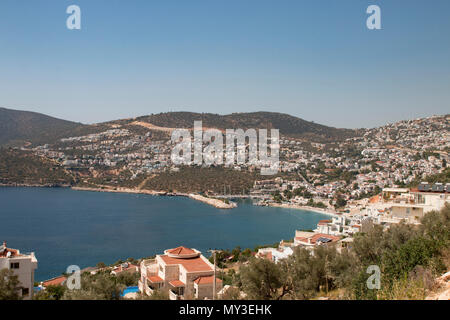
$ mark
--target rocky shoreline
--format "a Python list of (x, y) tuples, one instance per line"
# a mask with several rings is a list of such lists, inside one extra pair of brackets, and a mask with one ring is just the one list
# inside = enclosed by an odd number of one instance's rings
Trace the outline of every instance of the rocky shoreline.
[(223, 201), (218, 199), (205, 197), (197, 194), (189, 194), (189, 198), (208, 204), (220, 209), (229, 209), (236, 208), (237, 204), (231, 201), (227, 203)]
[(157, 191), (151, 190), (146, 190), (126, 188), (122, 188), (120, 187), (112, 189), (110, 188), (102, 188), (80, 187), (71, 187), (72, 190), (82, 191), (103, 192), (123, 193), (138, 194), (144, 194), (158, 196), (173, 196), (188, 197), (195, 200), (205, 203), (220, 209), (231, 209), (237, 207), (237, 204), (233, 202), (226, 203), (218, 199), (210, 198), (202, 196), (198, 194), (192, 194), (172, 192)]

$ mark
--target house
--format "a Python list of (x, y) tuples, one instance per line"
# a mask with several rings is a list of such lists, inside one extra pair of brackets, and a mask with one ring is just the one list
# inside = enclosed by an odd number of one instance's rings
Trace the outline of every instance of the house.
[(0, 269), (8, 269), (12, 270), (14, 274), (18, 276), (18, 280), (20, 281), (21, 290), (21, 294), (24, 300), (28, 300), (32, 299), (33, 292), (34, 286), (34, 272), (37, 268), (38, 261), (37, 260), (34, 253), (21, 253), (19, 250), (15, 249), (8, 248), (5, 240), (0, 248)]
[(64, 285), (67, 279), (67, 277), (65, 276), (61, 276), (54, 278), (41, 282), (40, 287), (42, 288), (46, 288), (49, 286), (60, 286)]
[(450, 202), (450, 184), (437, 183), (433, 184), (422, 182), (416, 189), (396, 188), (384, 188), (382, 194), (381, 201), (374, 202), (370, 201), (365, 211), (366, 215), (372, 218), (379, 223), (383, 222), (396, 223), (403, 221), (409, 223), (418, 223), (423, 216), (429, 212), (435, 210), (439, 210), (443, 208), (445, 204)]
[(139, 266), (126, 262), (117, 266), (116, 265), (110, 273), (117, 276), (123, 273), (132, 273), (139, 272)]
[(322, 233), (337, 236), (342, 234), (347, 222), (346, 217), (342, 215), (338, 215), (334, 217), (333, 216), (332, 220), (320, 220), (314, 232), (318, 233)]
[(319, 245), (328, 245), (337, 242), (340, 238), (340, 237), (327, 234), (313, 232), (309, 232), (297, 231), (294, 240), (294, 244), (297, 246), (302, 246), (308, 248), (312, 248)]
[(410, 201), (397, 203), (392, 204), (386, 211), (387, 216), (391, 218), (404, 220), (410, 223), (418, 223), (421, 218), (427, 213), (434, 210), (439, 210), (443, 208), (445, 204), (450, 202), (450, 184), (445, 185), (441, 183), (430, 184), (425, 182), (422, 182), (417, 189), (410, 189)]
[(317, 225), (317, 227), (314, 231), (318, 233), (320, 233), (331, 234), (332, 230), (331, 231), (332, 225), (331, 227), (332, 220), (320, 220)]
[[(209, 299), (213, 298), (214, 277), (214, 266), (197, 250), (181, 246), (176, 248), (165, 250), (163, 255), (157, 255), (155, 259), (145, 260), (141, 262), (140, 267), (141, 277), (139, 281), (139, 288), (140, 292), (151, 296), (155, 290), (168, 290), (170, 300), (193, 299)], [(222, 281), (216, 278), (216, 291), (220, 291), (222, 287)]]
[(279, 248), (263, 248), (259, 249), (255, 256), (255, 257), (259, 258), (263, 258), (271, 261), (275, 263), (278, 263), (281, 259), (285, 259), (294, 253), (291, 247), (284, 247), (280, 246)]

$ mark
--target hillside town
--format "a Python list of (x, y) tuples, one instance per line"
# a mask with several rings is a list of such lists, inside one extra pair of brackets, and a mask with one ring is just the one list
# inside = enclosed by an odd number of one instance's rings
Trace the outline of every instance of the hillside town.
[[(376, 226), (387, 232), (403, 225), (418, 227), (427, 214), (444, 210), (450, 203), (449, 163), (448, 154), (450, 147), (449, 116), (436, 116), (422, 119), (398, 122), (378, 128), (365, 130), (361, 136), (334, 143), (319, 143), (303, 141), (285, 136), (280, 139), (280, 168), (277, 176), (254, 180), (252, 188), (238, 195), (228, 193), (188, 194), (191, 198), (209, 203), (224, 199), (228, 205), (218, 201), (223, 208), (234, 208), (236, 204), (227, 202), (237, 196), (252, 198), (255, 205), (281, 207), (315, 211), (328, 215), (329, 219), (321, 219), (313, 230), (296, 230), (291, 239), (281, 239), (278, 244), (247, 251), (244, 255), (276, 264), (285, 263), (300, 247), (313, 255), (318, 248), (333, 247), (340, 253), (352, 249), (356, 238)], [(171, 163), (170, 153), (174, 145), (168, 133), (149, 131), (144, 134), (136, 134), (131, 126), (143, 126), (135, 123), (124, 128), (119, 124), (99, 133), (61, 139), (58, 144), (33, 147), (32, 152), (53, 162), (78, 178), (80, 186), (86, 189), (100, 187), (106, 190), (122, 192), (120, 187), (127, 187), (126, 192), (139, 191), (145, 181), (164, 172), (177, 173), (184, 170)], [(117, 277), (122, 274), (133, 274), (133, 285), (121, 291), (121, 298), (139, 299), (152, 296), (161, 291), (168, 292), (165, 298), (173, 300), (226, 298), (228, 290), (236, 289), (216, 263), (215, 255), (207, 258), (198, 250), (181, 246), (148, 258), (85, 269), (84, 272), (93, 276), (104, 273)], [(19, 277), (22, 299), (31, 299), (34, 292), (44, 292), (49, 288), (66, 285), (68, 274), (34, 284), (34, 272), (38, 263), (34, 253), (22, 253), (17, 249), (8, 248), (5, 241), (0, 248), (0, 269), (7, 268)], [(233, 165), (232, 170), (239, 172), (252, 172), (257, 169), (254, 164)], [(224, 255), (218, 262), (227, 265), (245, 252), (241, 250), (237, 253)], [(238, 267), (228, 266), (226, 272), (244, 267), (248, 262), (244, 260)], [(246, 297), (246, 292), (239, 292), (239, 297)], [(449, 277), (443, 277), (445, 286)]]
[[(407, 187), (425, 181), (427, 177), (444, 172), (449, 165), (448, 152), (450, 148), (449, 116), (435, 116), (416, 120), (402, 121), (377, 128), (360, 130), (360, 136), (330, 143), (318, 143), (281, 135), (280, 141), (280, 162), (278, 175), (253, 178), (252, 187), (235, 185), (233, 191), (227, 189), (228, 181), (223, 181), (224, 188), (207, 191), (211, 197), (224, 196), (243, 195), (262, 200), (259, 204), (269, 205), (274, 202), (295, 205), (317, 206), (323, 208), (341, 207), (344, 203), (368, 198), (380, 193), (383, 188)], [(37, 155), (53, 161), (76, 178), (78, 186), (109, 189), (124, 187), (137, 189), (160, 188), (170, 189), (152, 191), (166, 192), (195, 193), (199, 190), (177, 190), (177, 174), (186, 167), (181, 167), (171, 163), (171, 152), (174, 146), (170, 136), (171, 129), (158, 127), (142, 122), (133, 121), (126, 124), (111, 123), (108, 130), (84, 136), (64, 138), (54, 145), (47, 144), (30, 149)], [(230, 169), (243, 174), (255, 172), (258, 168), (255, 164), (249, 163), (239, 164), (235, 163)], [(172, 175), (164, 188), (145, 184), (163, 174), (168, 174)], [(199, 167), (192, 163), (188, 167)], [(201, 168), (209, 167), (204, 163)], [(218, 175), (218, 179), (227, 179)]]

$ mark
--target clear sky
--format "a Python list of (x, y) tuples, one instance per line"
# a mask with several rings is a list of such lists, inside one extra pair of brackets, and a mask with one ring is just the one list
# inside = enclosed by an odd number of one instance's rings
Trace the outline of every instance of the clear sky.
[[(41, 0), (37, 1), (0, 0), (0, 106), (40, 112), (69, 120), (90, 123), (169, 111), (185, 111), (218, 113), (245, 112), (264, 110), (288, 113), (310, 121), (338, 127), (372, 127), (399, 120), (450, 112), (450, 1), (446, 0), (228, 0)], [(80, 5), (82, 12), (82, 29), (77, 31), (66, 29), (66, 8), (72, 4)], [(382, 30), (367, 30), (366, 25), (366, 8), (373, 3), (381, 6)]]

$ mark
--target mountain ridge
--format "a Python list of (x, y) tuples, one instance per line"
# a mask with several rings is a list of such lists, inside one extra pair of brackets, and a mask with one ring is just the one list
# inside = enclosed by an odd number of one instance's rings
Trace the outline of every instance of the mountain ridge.
[(130, 125), (135, 121), (145, 122), (159, 127), (180, 128), (193, 128), (194, 121), (202, 120), (204, 127), (223, 129), (247, 129), (251, 128), (260, 129), (279, 129), (282, 135), (318, 142), (329, 142), (346, 139), (355, 136), (358, 131), (353, 129), (346, 129), (330, 127), (312, 122), (287, 114), (275, 112), (264, 112), (234, 113), (223, 115), (211, 113), (177, 112), (168, 112), (141, 116), (134, 118), (121, 119), (95, 124), (84, 124), (60, 119), (36, 112), (0, 108), (0, 146), (17, 146), (53, 143), (59, 139), (71, 136), (78, 136), (101, 131), (116, 125)]

